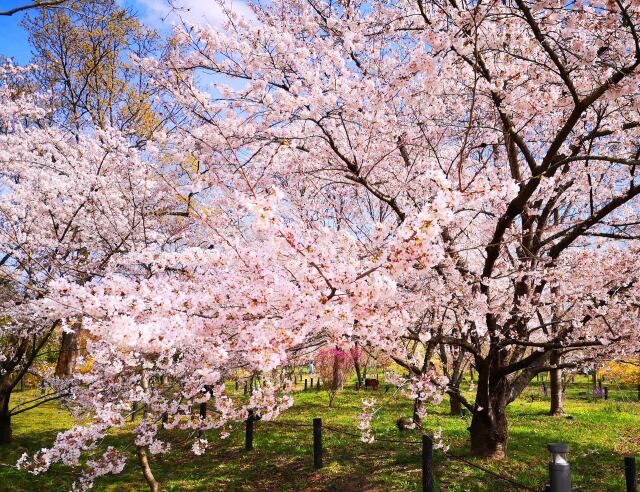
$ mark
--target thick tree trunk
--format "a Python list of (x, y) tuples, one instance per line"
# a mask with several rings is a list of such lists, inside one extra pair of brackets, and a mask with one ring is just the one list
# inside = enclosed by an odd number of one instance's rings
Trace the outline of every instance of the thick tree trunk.
[(0, 445), (8, 444), (12, 442), (12, 438), (11, 415), (5, 415), (4, 412), (0, 415)]
[(478, 384), (476, 396), (476, 406), (473, 414), (470, 428), (471, 450), (473, 455), (495, 459), (505, 459), (507, 454), (508, 434), (508, 424), (506, 412), (506, 408), (508, 401), (508, 392), (507, 381), (502, 378), (495, 381), (490, 379), (487, 373), (487, 367), (477, 368), (478, 374)]
[(55, 370), (55, 376), (61, 378), (68, 378), (74, 373), (78, 352), (78, 347), (80, 335), (80, 323), (74, 323), (74, 331), (67, 332), (63, 332), (61, 339), (60, 350)]
[(0, 445), (9, 444), (12, 440), (12, 435), (11, 416), (9, 410), (10, 390), (0, 391)]
[(455, 397), (452, 395), (449, 396), (450, 408), (450, 415), (455, 416), (460, 416), (462, 413), (462, 405), (460, 401)]
[[(562, 374), (562, 369), (552, 369), (550, 372), (551, 399), (550, 414), (552, 416), (565, 414), (563, 407), (563, 397)], [(551, 364), (555, 365), (560, 363), (560, 355), (554, 352), (551, 356)]]
[(490, 409), (484, 408), (482, 410), (474, 412), (472, 419), (470, 430), (471, 434), (471, 453), (477, 456), (495, 459), (505, 459), (507, 454), (508, 432), (508, 425), (505, 408)]

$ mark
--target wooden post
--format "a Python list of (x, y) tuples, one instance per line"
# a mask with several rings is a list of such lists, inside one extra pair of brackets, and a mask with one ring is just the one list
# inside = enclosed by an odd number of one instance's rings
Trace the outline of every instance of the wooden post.
[(239, 387), (238, 380), (236, 380), (235, 383), (235, 390), (238, 391)]
[(312, 389), (314, 385), (314, 379), (312, 376), (310, 379), (310, 388)]
[(316, 387), (317, 390), (320, 390), (320, 380), (321, 379), (317, 378)]
[(253, 410), (249, 410), (248, 415), (246, 422), (245, 448), (247, 452), (253, 450), (253, 443), (254, 425)]
[(638, 492), (638, 488), (635, 457), (625, 457), (624, 460), (625, 475), (626, 485), (626, 492)]
[(307, 383), (308, 381), (305, 377), (304, 384), (304, 391), (308, 390), (307, 389)]
[(314, 469), (319, 469), (323, 467), (322, 456), (322, 418), (313, 418), (313, 442), (314, 464)]
[(422, 488), (423, 492), (434, 492), (434, 484), (432, 467), (433, 455), (433, 441), (429, 435), (423, 434), (422, 439)]
[(608, 400), (609, 392), (608, 386), (605, 386), (604, 389), (604, 399), (607, 400)]

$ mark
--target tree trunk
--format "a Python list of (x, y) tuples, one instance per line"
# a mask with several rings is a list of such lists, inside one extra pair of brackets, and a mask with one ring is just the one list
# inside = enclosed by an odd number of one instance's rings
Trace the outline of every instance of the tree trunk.
[(358, 388), (362, 385), (363, 381), (362, 377), (362, 373), (359, 361), (357, 359), (354, 359), (354, 367), (356, 372), (358, 384)]
[(484, 408), (480, 411), (475, 411), (473, 415), (470, 429), (471, 435), (471, 453), (477, 456), (495, 459), (505, 459), (507, 454), (508, 432), (508, 425), (506, 415), (505, 408), (492, 410)]
[(73, 331), (63, 332), (60, 345), (60, 350), (55, 370), (55, 376), (61, 378), (68, 378), (74, 373), (78, 352), (78, 344), (80, 336), (80, 323), (73, 323)]
[(416, 398), (414, 401), (413, 412), (412, 417), (412, 421), (416, 424), (417, 428), (422, 428), (422, 420), (421, 416), (422, 414), (423, 402)]
[[(145, 393), (149, 390), (149, 378), (146, 370), (142, 368), (141, 375), (141, 386)], [(148, 403), (144, 403), (143, 417), (146, 418), (148, 413)]]
[(505, 459), (507, 454), (508, 434), (508, 424), (506, 412), (506, 408), (508, 401), (508, 389), (506, 380), (502, 377), (496, 381), (491, 381), (487, 373), (487, 368), (476, 368), (478, 372), (478, 383), (476, 397), (476, 406), (473, 414), (470, 428), (471, 450), (473, 455), (495, 459)]
[(460, 401), (455, 397), (452, 395), (449, 396), (450, 408), (450, 415), (455, 416), (460, 416), (462, 413), (462, 405)]
[(9, 444), (12, 440), (12, 436), (11, 415), (9, 411), (10, 390), (0, 392), (0, 445)]
[(12, 442), (12, 434), (11, 419), (11, 415), (5, 415), (3, 411), (0, 415), (0, 445), (8, 444)]
[[(559, 415), (564, 415), (563, 402), (562, 369), (551, 369), (550, 372), (551, 400), (550, 415), (554, 416)], [(552, 366), (560, 363), (561, 356), (554, 351), (551, 355), (550, 361)]]
[(159, 492), (159, 485), (152, 473), (147, 457), (145, 449), (141, 446), (137, 446), (137, 451), (138, 461), (141, 468), (143, 472), (144, 477), (147, 482), (149, 486), (150, 492)]

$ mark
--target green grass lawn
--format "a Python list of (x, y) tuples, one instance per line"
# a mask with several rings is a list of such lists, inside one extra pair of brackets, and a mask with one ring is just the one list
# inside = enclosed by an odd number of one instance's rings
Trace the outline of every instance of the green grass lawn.
[[(419, 431), (400, 433), (394, 425), (398, 417), (411, 415), (411, 402), (381, 390), (375, 393), (356, 392), (351, 385), (338, 396), (335, 408), (328, 408), (326, 391), (296, 392), (295, 405), (275, 423), (258, 421), (255, 425), (255, 450), (244, 452), (244, 428), (240, 425), (227, 440), (221, 440), (211, 432), (209, 452), (202, 456), (194, 456), (190, 451), (192, 441), (184, 434), (173, 436), (174, 452), (168, 455), (151, 456), (151, 467), (163, 491), (407, 491), (420, 490), (420, 446), (414, 443), (420, 438)], [(565, 410), (575, 418), (547, 417), (549, 403), (536, 384), (509, 407), (509, 460), (498, 462), (465, 457), (471, 461), (541, 491), (547, 474), (547, 443), (561, 441), (569, 443), (574, 490), (593, 491), (624, 491), (623, 456), (640, 454), (640, 405), (632, 387), (610, 385), (610, 401), (592, 399), (587, 378), (582, 378), (568, 388)], [(14, 443), (0, 450), (0, 491), (66, 491), (74, 478), (74, 471), (57, 465), (49, 474), (33, 476), (4, 465), (12, 465), (23, 452), (36, 450), (53, 442), (56, 432), (70, 426), (71, 420), (67, 411), (52, 402), (14, 418)], [(324, 425), (338, 427), (355, 434), (361, 399), (374, 393), (385, 405), (372, 424), (377, 441), (372, 444), (360, 443), (357, 437), (324, 430), (324, 469), (313, 471), (311, 422), (314, 417), (322, 417)], [(445, 460), (437, 450), (435, 469), (441, 491), (514, 491), (514, 486), (458, 461)], [(129, 430), (125, 429), (107, 439), (103, 445), (125, 445), (130, 459), (122, 475), (99, 478), (94, 489), (102, 491), (142, 491), (148, 490), (136, 462)], [(452, 454), (466, 456), (469, 418), (448, 416), (448, 401), (431, 409), (424, 425), (432, 431), (440, 427)], [(383, 439), (407, 441), (403, 443), (382, 443)], [(26, 391), (17, 395), (17, 400), (34, 393)]]

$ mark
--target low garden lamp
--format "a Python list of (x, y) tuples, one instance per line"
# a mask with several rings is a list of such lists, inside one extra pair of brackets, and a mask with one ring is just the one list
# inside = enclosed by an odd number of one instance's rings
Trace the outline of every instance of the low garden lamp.
[(549, 464), (550, 492), (571, 492), (571, 475), (570, 466), (566, 458), (566, 455), (568, 451), (568, 445), (565, 443), (551, 443), (546, 446), (551, 454)]

